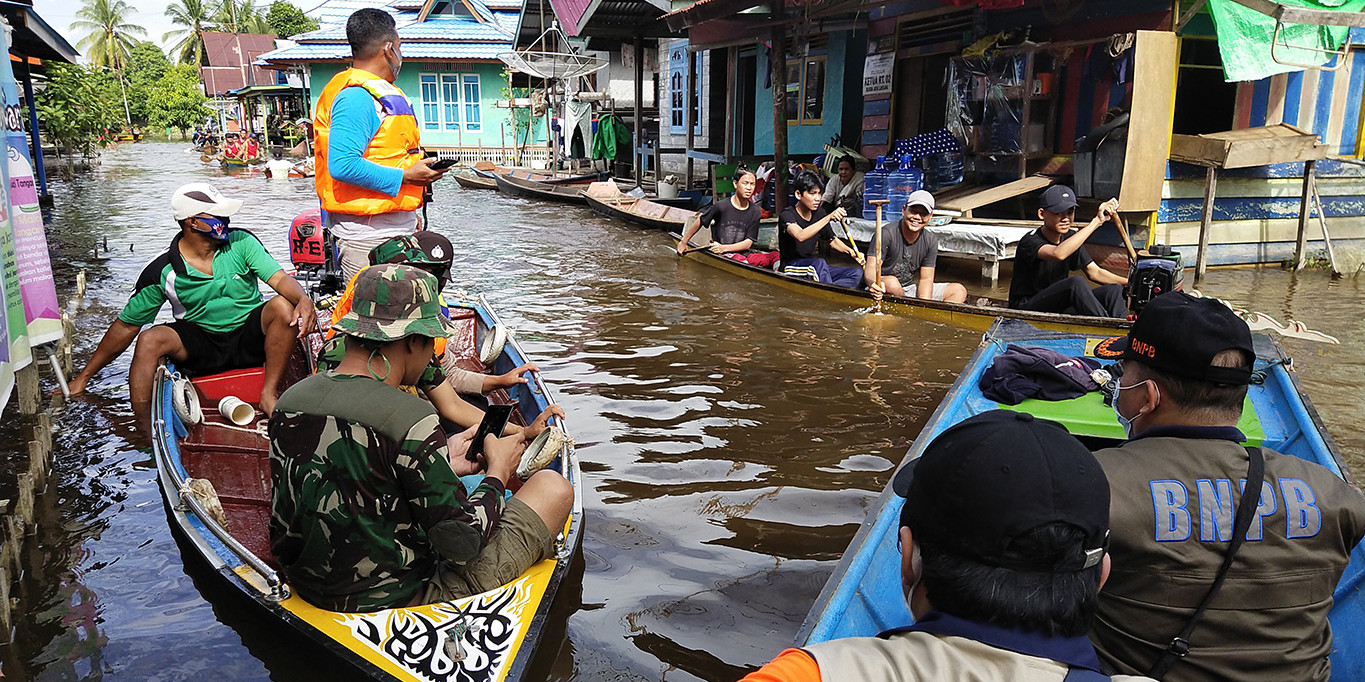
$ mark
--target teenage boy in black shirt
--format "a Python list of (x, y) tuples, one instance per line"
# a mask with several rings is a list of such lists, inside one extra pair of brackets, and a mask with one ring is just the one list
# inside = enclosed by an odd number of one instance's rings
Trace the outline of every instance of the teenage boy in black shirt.
[(862, 269), (858, 267), (829, 266), (824, 259), (817, 256), (819, 243), (829, 242), (833, 250), (857, 259), (851, 248), (836, 237), (830, 222), (844, 219), (846, 213), (843, 208), (836, 208), (828, 215), (821, 206), (823, 188), (815, 172), (806, 171), (799, 174), (794, 181), (796, 203), (784, 209), (779, 218), (779, 245), (784, 273), (800, 277), (814, 278), (821, 282), (849, 288), (857, 288), (862, 280)]
[[(1085, 249), (1084, 242), (1119, 209), (1117, 199), (1111, 199), (1100, 206), (1098, 215), (1082, 228), (1069, 235), (1077, 203), (1074, 192), (1067, 186), (1055, 185), (1044, 192), (1040, 200), (1039, 216), (1044, 226), (1022, 238), (1017, 247), (1008, 305), (1015, 309), (1119, 318), (1127, 317), (1127, 308), (1123, 288), (1128, 278), (1107, 271), (1094, 262)], [(1085, 279), (1068, 274), (1075, 270), (1084, 271)], [(1102, 286), (1091, 289), (1086, 280)]]

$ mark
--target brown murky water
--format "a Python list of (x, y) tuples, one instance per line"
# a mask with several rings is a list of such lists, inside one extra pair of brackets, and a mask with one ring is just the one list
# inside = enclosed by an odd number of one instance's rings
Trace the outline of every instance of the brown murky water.
[[(972, 351), (980, 335), (912, 320), (872, 316), (790, 294), (673, 257), (666, 236), (603, 220), (586, 210), (463, 190), (449, 180), (438, 187), (431, 221), (457, 245), (457, 284), (486, 294), (545, 372), (567, 413), (586, 472), (586, 529), (579, 576), (565, 584), (541, 665), (552, 680), (729, 680), (766, 661), (786, 646), (888, 476)], [(348, 679), (313, 650), (292, 645), (194, 558), (186, 561), (170, 533), (148, 454), (131, 445), (125, 355), (92, 383), (92, 395), (63, 411), (52, 489), (42, 502), (40, 531), (29, 545), (35, 567), (23, 583), (17, 645), (0, 650), (5, 676), (38, 680)], [(175, 230), (167, 214), (170, 193), (182, 182), (205, 179), (249, 202), (233, 225), (252, 228), (283, 261), (285, 224), (314, 201), (310, 180), (270, 182), (254, 171), (232, 174), (204, 166), (180, 144), (145, 144), (109, 152), (97, 173), (54, 187), (58, 207), (49, 226), (58, 276), (68, 286), (79, 268), (90, 273), (90, 290), (78, 315), (80, 356), (87, 356), (123, 304), (142, 265), (164, 249)], [(1310, 395), (1358, 475), (1362, 468), (1362, 388), (1365, 384), (1365, 279), (1330, 282), (1327, 275), (1263, 269), (1214, 271), (1202, 290), (1279, 318), (1295, 318), (1343, 339), (1340, 347), (1287, 340)], [(17, 419), (0, 424), (0, 453), (19, 443)], [(96, 260), (89, 247), (106, 236), (111, 250)], [(971, 279), (972, 269), (943, 271)]]

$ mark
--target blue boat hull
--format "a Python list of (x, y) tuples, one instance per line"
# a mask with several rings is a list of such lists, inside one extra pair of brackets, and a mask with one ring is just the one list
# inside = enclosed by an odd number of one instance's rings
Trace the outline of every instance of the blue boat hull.
[[(885, 630), (910, 624), (913, 620), (902, 594), (897, 534), (902, 500), (887, 487), (881, 494), (803, 624), (794, 643), (798, 647), (844, 637), (872, 636)], [(1335, 446), (1288, 366), (1283, 349), (1269, 337), (1257, 336), (1257, 369), (1266, 372), (1265, 384), (1251, 387), (1248, 397), (1254, 412), (1255, 434), (1251, 439), (1279, 452), (1315, 462), (1344, 478), (1344, 471)], [(985, 398), (977, 387), (978, 380), (1007, 343), (1045, 347), (1071, 356), (1088, 355), (1098, 337), (1044, 332), (1018, 321), (998, 320), (981, 344), (905, 456), (904, 462), (918, 457), (925, 445), (946, 428), (976, 414), (1004, 406)], [(1329, 616), (1334, 638), (1331, 666), (1336, 679), (1365, 679), (1365, 597), (1360, 593), (1365, 577), (1365, 547), (1357, 546), (1335, 593), (1335, 604)], [(1093, 447), (1123, 437), (1111, 415), (1106, 421), (1069, 420), (1067, 427)]]

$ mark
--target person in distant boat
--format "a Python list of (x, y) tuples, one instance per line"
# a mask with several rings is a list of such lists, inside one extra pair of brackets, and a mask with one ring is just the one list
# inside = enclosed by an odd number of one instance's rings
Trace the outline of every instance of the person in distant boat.
[(240, 141), (237, 133), (226, 133), (224, 141), (223, 150), (224, 158), (237, 158), (240, 154)]
[(258, 158), (260, 154), (258, 138), (258, 134), (248, 136), (244, 145), (243, 156), (244, 160), (250, 160)]
[(314, 113), (315, 185), (331, 233), (337, 240), (343, 277), (348, 280), (366, 265), (369, 251), (388, 238), (418, 231), (418, 214), (426, 187), (446, 173), (429, 167), (435, 158), (424, 158), (417, 121), (410, 100), (394, 83), (402, 67), (401, 43), (393, 17), (380, 9), (366, 8), (354, 12), (347, 21), (346, 34), (353, 56), (352, 66), (333, 77), (321, 91)]
[[(1247, 436), (1238, 428), (1253, 375), (1254, 347), (1247, 323), (1219, 301), (1171, 291), (1146, 304), (1127, 336), (1103, 341), (1094, 353), (1100, 357), (1121, 357), (1112, 408), (1129, 439), (1124, 445), (1095, 452), (1111, 484), (1115, 574), (1100, 595), (1098, 616), (1091, 636), (1102, 659), (1121, 672), (1139, 671), (1160, 678), (1154, 667), (1169, 647), (1167, 680), (1327, 680), (1332, 672), (1328, 658), (1334, 647), (1328, 620), (1335, 588), (1365, 532), (1365, 496), (1323, 466), (1263, 447), (1246, 448)], [(1217, 597), (1187, 636), (1183, 633), (1220, 572), (1232, 538), (1243, 486), (1255, 490), (1250, 462), (1257, 452), (1263, 462), (1263, 480), (1250, 524)]]
[(287, 179), (291, 171), (295, 170), (294, 164), (283, 158), (283, 149), (279, 147), (272, 148), (272, 160), (266, 163), (266, 171), (271, 179)]
[[(925, 229), (934, 208), (934, 198), (930, 192), (918, 189), (908, 197), (901, 220), (894, 224), (883, 225), (882, 251), (881, 255), (868, 253), (863, 272), (864, 282), (875, 300), (881, 300), (885, 294), (958, 303), (965, 302), (967, 295), (966, 289), (959, 283), (934, 283), (934, 277), (938, 252), (937, 237), (930, 231)], [(882, 274), (881, 281), (877, 280), (879, 270)]]
[(839, 159), (836, 166), (837, 174), (827, 182), (822, 198), (822, 205), (828, 212), (836, 208), (842, 208), (851, 215), (861, 215), (863, 207), (864, 173), (856, 171), (852, 157), (844, 156)]
[[(1093, 261), (1084, 245), (1091, 235), (1119, 209), (1117, 199), (1112, 199), (1100, 205), (1099, 214), (1081, 229), (1071, 233), (1077, 200), (1071, 188), (1056, 184), (1041, 194), (1039, 214), (1044, 226), (1022, 238), (1017, 246), (1009, 295), (1009, 306), (1014, 309), (1118, 318), (1128, 316), (1124, 288), (1127, 278), (1105, 270)], [(1068, 274), (1078, 270), (1084, 271), (1084, 278)], [(1086, 280), (1101, 286), (1092, 289)]]
[[(172, 215), (181, 228), (167, 251), (150, 262), (140, 274), (131, 299), (105, 333), (86, 367), (68, 384), (72, 394), (83, 392), (89, 380), (137, 340), (129, 375), (130, 397), (135, 407), (150, 404), (154, 372), (163, 355), (175, 361), (178, 368), (192, 374), (205, 375), (245, 367), (264, 366), (264, 384), (260, 398), (262, 409), (269, 415), (285, 365), (298, 339), (314, 329), (316, 322), (313, 303), (299, 283), (287, 274), (250, 231), (229, 227), (230, 219), (242, 206), (242, 200), (226, 198), (208, 183), (191, 183), (178, 188), (171, 201)], [(168, 301), (175, 321), (141, 331)], [(271, 287), (279, 295), (265, 302), (258, 288), (258, 279)]]
[[(560, 473), (546, 470), (533, 473), (510, 500), (504, 496), (521, 460), (522, 442), (488, 436), (476, 463), (465, 458), (474, 428), (452, 450), (430, 403), (397, 388), (417, 381), (429, 363), (435, 340), (453, 332), (449, 319), (440, 314), (438, 280), (415, 267), (382, 264), (364, 270), (357, 281), (354, 307), (337, 325), (349, 338), (343, 362), (334, 370), (310, 375), (284, 392), (269, 423), (272, 495), (270, 547), (295, 593), (313, 605), (330, 611), (365, 612), (454, 600), (496, 588), (511, 581), (535, 563), (553, 555), (554, 537), (567, 520), (573, 501), (573, 487)], [(459, 476), (486, 474), (468, 493)]]
[[(476, 426), (483, 417), (483, 411), (461, 398), (459, 394), (474, 395), (486, 394), (500, 388), (507, 389), (529, 382), (526, 373), (540, 371), (534, 363), (525, 363), (502, 375), (490, 375), (458, 368), (453, 353), (446, 353), (447, 339), (443, 337), (435, 340), (433, 357), (416, 384), (404, 385), (405, 390), (419, 391), (428, 398), (442, 418), (460, 428)], [(370, 265), (403, 264), (419, 268), (435, 276), (441, 289), (447, 284), (453, 257), (453, 247), (445, 237), (433, 231), (423, 230), (415, 234), (390, 238), (370, 253)], [(332, 328), (327, 331), (327, 339), (317, 357), (318, 372), (335, 369), (344, 358), (349, 337), (338, 332), (337, 324), (350, 312), (359, 274), (356, 274), (333, 306)], [(509, 422), (503, 432), (505, 436), (519, 435), (528, 442), (536, 437), (546, 426), (550, 417), (565, 417), (559, 405), (550, 405), (526, 429)], [(448, 315), (448, 307), (441, 300), (442, 313)]]
[(820, 206), (823, 191), (818, 174), (812, 171), (803, 171), (794, 179), (795, 204), (784, 209), (779, 217), (779, 242), (782, 266), (784, 274), (815, 279), (820, 282), (851, 288), (857, 287), (862, 280), (862, 269), (858, 267), (828, 265), (824, 259), (817, 255), (820, 244), (829, 244), (833, 250), (859, 260), (851, 247), (837, 238), (830, 222), (843, 220), (848, 213), (841, 207), (827, 213)]
[(694, 217), (689, 219), (677, 248), (679, 255), (683, 254), (688, 247), (690, 240), (702, 226), (710, 227), (712, 238), (710, 249), (713, 253), (721, 254), (738, 261), (765, 268), (770, 267), (779, 260), (778, 252), (751, 251), (758, 237), (762, 210), (752, 199), (756, 184), (756, 175), (746, 167), (739, 167), (733, 177), (735, 192), (728, 200), (714, 202)]
[[(872, 682), (972, 680), (1080, 682), (1105, 680), (1098, 657), (1086, 635), (1093, 621), (1098, 592), (1108, 576), (1109, 488), (1103, 472), (1088, 449), (1060, 424), (1013, 411), (995, 410), (970, 417), (937, 435), (919, 458), (904, 465), (893, 477), (892, 490), (904, 500), (900, 515), (901, 590), (915, 624), (868, 637), (837, 639), (783, 651), (775, 660), (743, 679), (747, 682), (814, 682), (836, 678)], [(1119, 676), (1112, 679), (1147, 679)]]

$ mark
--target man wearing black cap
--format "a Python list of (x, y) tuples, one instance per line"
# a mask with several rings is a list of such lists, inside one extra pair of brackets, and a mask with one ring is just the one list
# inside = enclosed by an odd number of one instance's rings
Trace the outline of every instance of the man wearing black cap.
[(926, 447), (921, 457), (902, 468), (893, 479), (893, 490), (904, 499), (899, 527), (902, 591), (916, 623), (871, 637), (834, 640), (787, 651), (745, 680), (752, 682), (800, 682), (839, 679), (879, 682), (902, 680), (1102, 680), (1099, 660), (1087, 637), (1099, 592), (1108, 572), (1109, 490), (1103, 470), (1089, 451), (1060, 425), (1022, 413), (998, 410), (974, 416), (944, 431)]
[[(1086, 251), (1084, 244), (1092, 234), (1118, 210), (1118, 200), (1112, 199), (1100, 205), (1099, 214), (1084, 227), (1069, 235), (1077, 204), (1074, 191), (1063, 185), (1053, 185), (1041, 195), (1038, 215), (1043, 221), (1042, 227), (1022, 238), (1016, 248), (1008, 305), (1016, 309), (1120, 318), (1127, 317), (1127, 308), (1123, 288), (1128, 279), (1101, 268)], [(1070, 271), (1084, 271), (1085, 279), (1070, 276)], [(1092, 290), (1086, 279), (1101, 286)]]
[[(1114, 570), (1102, 593), (1092, 638), (1102, 659), (1121, 672), (1143, 672), (1159, 678), (1158, 662), (1169, 669), (1167, 680), (1327, 680), (1332, 637), (1327, 618), (1335, 587), (1349, 561), (1349, 554), (1365, 533), (1365, 497), (1323, 466), (1263, 448), (1244, 448), (1245, 436), (1238, 428), (1255, 357), (1248, 325), (1219, 302), (1172, 291), (1148, 303), (1127, 336), (1103, 342), (1095, 354), (1123, 358), (1113, 408), (1130, 439), (1123, 446), (1096, 452), (1111, 484)], [(1259, 499), (1248, 496), (1248, 527), (1223, 582), (1201, 616), (1195, 617), (1230, 554), (1243, 483), (1261, 474)]]

